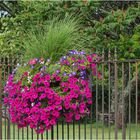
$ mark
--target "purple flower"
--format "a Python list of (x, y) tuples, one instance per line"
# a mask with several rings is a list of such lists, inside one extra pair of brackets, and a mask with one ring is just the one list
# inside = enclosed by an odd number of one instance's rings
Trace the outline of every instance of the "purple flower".
[(34, 69), (34, 67), (35, 66), (31, 65), (31, 69)]
[(37, 58), (34, 59), (38, 62), (40, 60)]
[(60, 70), (56, 70), (56, 73), (59, 74), (60, 72)]
[(50, 59), (47, 59), (47, 62), (50, 62)]
[(65, 72), (64, 71), (63, 76), (67, 76), (67, 73)]
[(44, 69), (46, 69), (46, 66), (41, 67)]
[(63, 56), (62, 59), (64, 60), (68, 57), (65, 56)]
[(76, 52), (73, 52), (73, 54), (76, 54)]
[(83, 51), (81, 51), (80, 54), (83, 55), (86, 53)]
[(69, 77), (72, 77), (72, 74), (69, 74)]
[(69, 51), (69, 54), (73, 54), (73, 51)]
[(12, 72), (12, 74), (15, 74), (17, 70), (18, 69), (14, 69)]
[(85, 76), (80, 77), (83, 79), (85, 79)]
[(72, 66), (76, 66), (76, 63), (73, 63)]
[(75, 76), (76, 74), (76, 72), (72, 72), (72, 75)]
[(80, 72), (80, 76), (84, 76), (85, 78), (86, 74), (86, 71), (84, 70)]
[(84, 74), (82, 70), (80, 73), (81, 76)]
[(45, 71), (46, 67), (47, 66), (43, 66), (40, 70), (41, 71)]

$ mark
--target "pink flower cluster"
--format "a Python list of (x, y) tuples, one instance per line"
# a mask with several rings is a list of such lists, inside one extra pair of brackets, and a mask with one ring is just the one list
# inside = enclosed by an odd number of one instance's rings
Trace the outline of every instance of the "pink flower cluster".
[[(5, 104), (9, 107), (9, 111), (12, 122), (17, 124), (20, 127), (25, 127), (28, 125), (32, 128), (36, 130), (37, 133), (43, 133), (45, 129), (49, 130), (52, 126), (56, 124), (59, 118), (64, 118), (66, 122), (72, 122), (73, 119), (78, 120), (90, 114), (89, 107), (92, 103), (92, 92), (89, 87), (89, 77), (88, 79), (89, 71), (87, 70), (91, 69), (96, 75), (96, 65), (93, 60), (98, 55), (89, 55), (84, 58), (81, 55), (82, 51), (76, 58), (75, 55), (76, 54), (68, 55), (68, 57), (63, 57), (60, 61), (61, 69), (63, 65), (64, 68), (69, 67), (72, 69), (69, 73), (60, 69), (55, 72), (51, 74), (46, 71), (47, 67), (43, 68), (43, 74), (40, 70), (31, 76), (30, 83), (26, 82), (30, 75), (27, 71), (22, 74), (21, 78), (17, 81), (14, 80), (14, 75), (10, 75), (7, 83), (5, 87), (5, 93), (7, 96), (4, 100)], [(34, 59), (27, 65), (36, 65), (38, 59)], [(74, 51), (71, 53), (75, 53)]]
[[(72, 77), (73, 78), (68, 78), (68, 81), (66, 82), (62, 82), (61, 84), (61, 88), (63, 92), (64, 96), (63, 101), (64, 115), (66, 119), (66, 122), (71, 122), (73, 119), (78, 120), (82, 117), (89, 114), (90, 113), (88, 108), (92, 103), (92, 94), (89, 88), (89, 85), (87, 81), (85, 80)], [(65, 93), (69, 93), (67, 94), (65, 96)]]
[[(24, 127), (30, 124), (30, 128), (34, 128), (39, 133), (43, 133), (45, 129), (50, 129), (52, 125), (55, 125), (57, 120), (60, 116), (60, 113), (62, 109), (62, 97), (57, 93), (50, 87), (50, 82), (51, 78), (48, 74), (43, 77), (42, 78), (41, 73), (37, 73), (33, 78), (33, 82), (31, 83), (30, 87), (26, 86), (22, 87), (22, 81), (17, 82), (19, 83), (14, 83), (13, 81), (13, 77), (12, 75), (9, 77), (7, 85), (5, 87), (5, 92), (9, 93), (8, 97), (4, 99), (5, 104), (9, 104), (9, 110), (11, 118), (12, 123), (17, 123), (19, 127)], [(25, 78), (28, 75), (24, 75)]]

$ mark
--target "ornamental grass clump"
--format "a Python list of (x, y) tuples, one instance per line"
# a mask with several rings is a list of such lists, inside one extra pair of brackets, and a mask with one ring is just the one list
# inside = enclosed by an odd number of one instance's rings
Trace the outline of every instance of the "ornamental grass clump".
[(60, 57), (66, 54), (68, 50), (73, 49), (82, 50), (84, 47), (85, 46), (83, 36), (80, 32), (80, 28), (81, 28), (79, 24), (79, 20), (71, 16), (69, 18), (68, 16), (63, 19), (59, 20), (60, 19), (55, 18), (48, 22), (48, 24), (44, 25), (45, 26), (35, 28), (31, 28), (31, 30), (26, 32), (24, 36), (21, 44), (23, 44), (24, 49), (25, 47), (25, 52), (24, 59), (28, 61), (30, 59), (38, 57), (37, 58), (43, 57), (44, 59), (49, 58), (54, 62), (58, 61), (60, 58)]
[(96, 65), (95, 61), (98, 61), (99, 57), (95, 54), (88, 55), (83, 51), (80, 52), (73, 50), (66, 55), (60, 58), (59, 62), (53, 63), (49, 60), (51, 59), (35, 58), (33, 59), (23, 66), (18, 66), (9, 77), (9, 78), (5, 87), (5, 94), (6, 96), (4, 100), (5, 104), (9, 107), (9, 111), (12, 123), (17, 123), (18, 127), (25, 127), (29, 125), (31, 128), (35, 129), (37, 133), (42, 133), (46, 130), (48, 130), (57, 123), (58, 120), (61, 119), (65, 120), (67, 122), (72, 122), (73, 119), (78, 120), (85, 117), (90, 114), (89, 108), (92, 103), (92, 92), (89, 87), (89, 75), (92, 71), (94, 77), (95, 75), (101, 76), (99, 72), (97, 72)]

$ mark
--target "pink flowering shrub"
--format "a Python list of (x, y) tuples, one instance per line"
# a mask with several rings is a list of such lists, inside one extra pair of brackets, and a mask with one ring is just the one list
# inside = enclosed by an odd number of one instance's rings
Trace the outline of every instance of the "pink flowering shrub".
[(4, 100), (5, 104), (9, 107), (9, 111), (12, 123), (16, 123), (19, 127), (25, 127), (28, 125), (39, 133), (43, 133), (45, 129), (49, 130), (52, 126), (56, 124), (59, 118), (64, 118), (66, 122), (72, 122), (73, 119), (78, 120), (90, 114), (89, 107), (92, 103), (92, 93), (89, 87), (89, 75), (91, 71), (95, 77), (97, 73), (100, 78), (100, 75), (97, 71), (95, 61), (98, 61), (99, 58), (96, 54), (86, 55), (85, 52), (70, 51), (67, 55), (62, 57), (56, 64), (52, 64), (49, 59), (45, 61), (43, 58), (30, 60), (29, 63), (22, 66), (18, 66), (18, 68), (13, 71), (12, 75), (10, 75), (5, 88), (5, 95), (7, 95)]

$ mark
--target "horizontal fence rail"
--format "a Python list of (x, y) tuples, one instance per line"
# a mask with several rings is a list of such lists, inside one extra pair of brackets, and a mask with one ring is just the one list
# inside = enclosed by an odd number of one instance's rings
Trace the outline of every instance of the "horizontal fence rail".
[(43, 134), (36, 134), (33, 129), (30, 129), (30, 127), (24, 128), (19, 129), (16, 125), (11, 123), (7, 108), (3, 105), (3, 101), (4, 93), (3, 95), (4, 86), (6, 82), (8, 76), (16, 66), (17, 63), (23, 63), (18, 55), (16, 59), (8, 57), (6, 58), (0, 59), (0, 139), (136, 139), (140, 139), (140, 78), (140, 59), (133, 59), (121, 61), (117, 59), (117, 53), (115, 50), (115, 58), (112, 57), (109, 50), (107, 59), (103, 50), (101, 57), (101, 59), (99, 62), (95, 62), (96, 64), (97, 71), (100, 72), (100, 79), (97, 75), (93, 77), (91, 73), (90, 78), (90, 87), (92, 91), (92, 98), (93, 102), (90, 108), (90, 115), (78, 121), (73, 120), (73, 123), (67, 123), (62, 120), (57, 122), (57, 125), (51, 128), (52, 129), (47, 131)]

